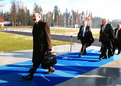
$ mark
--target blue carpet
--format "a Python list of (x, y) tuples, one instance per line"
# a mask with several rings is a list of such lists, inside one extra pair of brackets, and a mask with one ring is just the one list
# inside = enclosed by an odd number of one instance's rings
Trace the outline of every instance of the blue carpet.
[(107, 59), (102, 59), (104, 60), (100, 61), (99, 60), (100, 51), (99, 53), (98, 50), (88, 50), (86, 55), (82, 55), (82, 57), (78, 58), (79, 52), (63, 55), (61, 55), (57, 56), (57, 64), (54, 66), (56, 70), (54, 73), (48, 75), (43, 73), (47, 72), (45, 71), (49, 71), (46, 69), (42, 69), (41, 66), (38, 68), (34, 76), (34, 79), (30, 81), (27, 81), (21, 78), (23, 75), (27, 75), (29, 74), (28, 71), (32, 66), (32, 62), (30, 61), (23, 62), (19, 63), (12, 64), (0, 66), (0, 86), (51, 86), (56, 85), (60, 83), (70, 79), (74, 77), (90, 71), (91, 70), (101, 66), (118, 59), (121, 58), (121, 55), (116, 55), (112, 57)]

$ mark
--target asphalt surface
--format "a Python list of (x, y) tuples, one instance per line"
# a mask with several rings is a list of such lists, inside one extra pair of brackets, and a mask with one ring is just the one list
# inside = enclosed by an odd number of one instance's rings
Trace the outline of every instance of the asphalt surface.
[[(77, 40), (77, 37), (73, 36), (69, 36), (59, 35), (55, 35), (51, 34), (51, 39), (63, 41), (71, 42), (71, 38), (72, 40), (72, 42), (77, 43), (81, 43), (80, 40)], [(28, 36), (32, 36), (32, 33), (26, 32), (12, 31), (1, 31), (3, 32), (16, 34)], [(95, 38), (95, 40), (92, 44), (92, 45), (97, 46), (101, 46), (101, 42), (100, 44), (99, 39)]]

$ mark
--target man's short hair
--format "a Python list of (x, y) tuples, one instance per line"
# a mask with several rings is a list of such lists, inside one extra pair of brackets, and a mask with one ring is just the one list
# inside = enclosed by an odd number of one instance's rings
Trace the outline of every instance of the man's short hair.
[(101, 19), (107, 21), (107, 19), (105, 18)]

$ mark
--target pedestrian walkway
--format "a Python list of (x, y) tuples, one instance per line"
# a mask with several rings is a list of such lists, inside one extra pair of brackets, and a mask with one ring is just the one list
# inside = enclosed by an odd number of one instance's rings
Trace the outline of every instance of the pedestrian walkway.
[(22, 75), (27, 75), (28, 73), (29, 68), (33, 67), (32, 66), (31, 60), (32, 54), (32, 50), (28, 50), (18, 51), (14, 52), (0, 53), (0, 62), (1, 60), (0, 67), (0, 86), (54, 86), (52, 85), (61, 86), (121, 86), (121, 62), (120, 64), (121, 59), (121, 55), (114, 55), (116, 56), (109, 58), (111, 59), (104, 59), (101, 61), (100, 62), (98, 58), (100, 54), (99, 50), (100, 48), (101, 47), (93, 46), (88, 47), (88, 50), (86, 55), (82, 55), (82, 57), (78, 57), (80, 49), (81, 49), (81, 44), (74, 44), (72, 47), (72, 51), (70, 54), (70, 45), (66, 45), (58, 46), (53, 47), (53, 52), (56, 52), (57, 56), (58, 62), (55, 66), (56, 71), (54, 73), (47, 75), (43, 73), (48, 70), (44, 70), (40, 67), (35, 74), (34, 78), (32, 81), (28, 81), (21, 79)]

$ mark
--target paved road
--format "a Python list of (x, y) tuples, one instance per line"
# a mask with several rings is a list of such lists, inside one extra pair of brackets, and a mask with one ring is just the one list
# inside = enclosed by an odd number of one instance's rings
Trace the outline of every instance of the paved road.
[[(63, 41), (67, 41), (70, 42), (71, 40), (71, 36), (57, 35), (55, 35), (51, 34), (51, 39)], [(3, 32), (17, 34), (29, 36), (32, 36), (32, 33), (26, 32), (12, 31), (1, 31)], [(100, 44), (99, 39), (95, 38), (95, 40), (93, 44), (91, 45), (100, 46), (101, 46), (101, 42)], [(78, 38), (73, 36), (72, 38), (72, 42), (79, 43), (80, 43), (80, 41), (76, 39)]]

